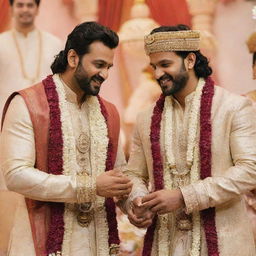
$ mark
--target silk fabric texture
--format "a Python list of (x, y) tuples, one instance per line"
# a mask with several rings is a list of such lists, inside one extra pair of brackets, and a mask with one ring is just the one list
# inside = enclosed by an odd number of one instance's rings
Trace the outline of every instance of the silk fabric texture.
[[(189, 184), (189, 180), (186, 176), (185, 185), (181, 189), (186, 205), (186, 212), (191, 213), (212, 207), (216, 207), (216, 225), (220, 255), (225, 256), (237, 255), (242, 256), (253, 256), (256, 254), (253, 236), (252, 228), (246, 215), (246, 210), (245, 203), (241, 194), (246, 192), (255, 188), (256, 172), (256, 132), (255, 111), (249, 101), (243, 97), (232, 94), (222, 88), (216, 86), (212, 107), (212, 177), (197, 182), (193, 184)], [(141, 113), (138, 117), (132, 144), (132, 149), (126, 172), (132, 179), (134, 184), (132, 192), (130, 196), (130, 200), (138, 196), (142, 196), (148, 193), (147, 187), (148, 182), (154, 190), (152, 163), (152, 156), (150, 138), (150, 129), (152, 113), (154, 105), (147, 110)], [(191, 102), (194, 92), (185, 98), (185, 111), (174, 98), (174, 145), (174, 149), (178, 171), (182, 171), (183, 167), (186, 162), (186, 145), (188, 129), (188, 114), (191, 106)], [(171, 213), (169, 216), (169, 228), (170, 244), (169, 256), (188, 256), (191, 245), (191, 231), (180, 231), (175, 228), (175, 219)], [(204, 232), (202, 226), (201, 239), (201, 256), (207, 256), (207, 251)], [(160, 140), (163, 163), (165, 165), (164, 133), (161, 128)], [(151, 256), (158, 256), (157, 248), (158, 238), (156, 231)]]

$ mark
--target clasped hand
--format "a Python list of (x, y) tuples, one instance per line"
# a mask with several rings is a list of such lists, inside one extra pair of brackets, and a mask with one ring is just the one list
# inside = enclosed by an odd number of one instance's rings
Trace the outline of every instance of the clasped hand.
[(138, 197), (134, 199), (128, 212), (128, 217), (131, 223), (136, 226), (140, 228), (145, 228), (151, 225), (153, 218), (155, 214), (163, 214), (171, 212), (183, 207), (184, 207), (184, 202), (182, 194), (179, 188), (172, 190), (160, 190), (149, 194), (143, 197)]
[(96, 179), (96, 191), (97, 195), (104, 197), (112, 198), (113, 197), (119, 197), (117, 198), (127, 197), (130, 193), (132, 189), (132, 185), (133, 185), (129, 178), (124, 175), (120, 170), (110, 170), (99, 175)]

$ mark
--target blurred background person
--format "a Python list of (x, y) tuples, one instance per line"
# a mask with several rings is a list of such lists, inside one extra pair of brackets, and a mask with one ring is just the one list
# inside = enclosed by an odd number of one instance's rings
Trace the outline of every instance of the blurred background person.
[(40, 81), (48, 74), (51, 73), (49, 67), (54, 58), (54, 56), (61, 48), (61, 41), (55, 36), (39, 29), (35, 25), (35, 19), (39, 11), (40, 0), (9, 0), (11, 8), (11, 12), (13, 19), (13, 25), (12, 29), (0, 34), (0, 67), (0, 108), (2, 113), (3, 105), (8, 97), (13, 91), (22, 89), (30, 85)]

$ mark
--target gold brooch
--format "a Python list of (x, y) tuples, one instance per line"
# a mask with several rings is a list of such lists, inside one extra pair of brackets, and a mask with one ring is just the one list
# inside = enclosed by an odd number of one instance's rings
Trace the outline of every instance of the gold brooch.
[(84, 203), (79, 205), (79, 211), (77, 215), (77, 219), (78, 223), (81, 227), (88, 227), (93, 218), (94, 210), (92, 208), (92, 203)]

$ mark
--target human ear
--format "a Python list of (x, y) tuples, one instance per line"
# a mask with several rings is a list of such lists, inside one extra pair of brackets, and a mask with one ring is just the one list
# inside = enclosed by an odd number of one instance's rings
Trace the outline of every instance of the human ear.
[(185, 59), (186, 61), (188, 70), (189, 70), (193, 69), (196, 61), (196, 57), (195, 53), (191, 52), (190, 52)]
[(68, 65), (72, 68), (76, 68), (78, 65), (79, 61), (79, 57), (74, 49), (70, 49), (68, 52), (67, 57)]

